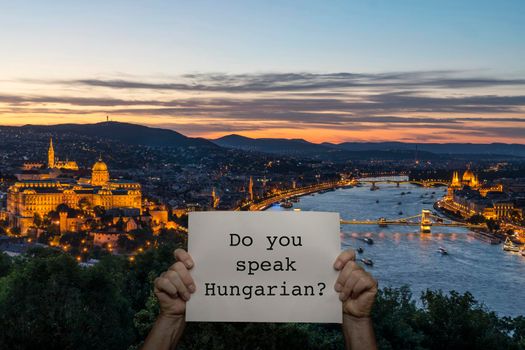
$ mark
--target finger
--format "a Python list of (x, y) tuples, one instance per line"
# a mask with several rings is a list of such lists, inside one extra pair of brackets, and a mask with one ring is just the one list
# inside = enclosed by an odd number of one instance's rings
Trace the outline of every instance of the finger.
[(357, 282), (361, 279), (361, 277), (365, 276), (366, 272), (362, 270), (357, 270), (357, 269), (352, 271), (349, 277), (346, 281), (343, 288), (342, 289), (339, 296), (341, 301), (344, 301), (350, 297), (352, 291)]
[(351, 273), (355, 270), (364, 270), (358, 264), (353, 261), (349, 261), (345, 266), (341, 272), (340, 272), (335, 284), (334, 289), (338, 292), (340, 292), (345, 284)]
[(175, 286), (177, 290), (179, 295), (186, 301), (190, 299), (190, 292), (189, 292), (187, 287), (186, 286), (182, 281), (178, 273), (172, 270), (168, 270), (166, 273), (166, 278)]
[(178, 273), (179, 276), (182, 281), (191, 293), (193, 293), (196, 291), (196, 287), (192, 277), (190, 273), (182, 262), (177, 262), (171, 266), (170, 269)]
[(350, 261), (355, 261), (356, 256), (355, 252), (351, 249), (349, 249), (344, 251), (337, 257), (335, 262), (334, 263), (334, 267), (336, 270), (340, 270)]
[(357, 282), (353, 287), (350, 293), (350, 297), (355, 299), (359, 297), (363, 292), (377, 288), (377, 283), (369, 274), (365, 272), (365, 273)]
[(174, 251), (174, 257), (175, 257), (177, 261), (179, 261), (183, 262), (185, 266), (189, 269), (191, 269), (194, 265), (194, 263), (190, 255), (183, 249), (179, 248)]
[(155, 292), (158, 292), (165, 293), (174, 298), (178, 297), (178, 293), (177, 289), (167, 278), (163, 277), (157, 277), (154, 282)]

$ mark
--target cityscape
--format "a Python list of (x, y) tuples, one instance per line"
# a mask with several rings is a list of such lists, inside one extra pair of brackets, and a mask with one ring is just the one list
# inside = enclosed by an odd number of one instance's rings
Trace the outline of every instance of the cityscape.
[[(87, 2), (25, 0), (4, 3), (0, 12), (2, 58), (0, 72), (0, 349), (216, 350), (335, 350), (435, 350), (448, 349), (525, 350), (525, 135), (525, 1), (381, 0), (351, 1), (143, 1), (95, 0)], [(202, 285), (218, 287), (204, 296)]]
[[(103, 254), (119, 254), (133, 260), (137, 254), (156, 247), (160, 241), (187, 236), (187, 216), (190, 211), (229, 210), (264, 210), (274, 207), (290, 210), (305, 196), (364, 186), (376, 192), (379, 203), (383, 186), (402, 187), (408, 184), (425, 188), (435, 188), (439, 194), (432, 195), (431, 206), (417, 217), (405, 218), (400, 211), (398, 217), (342, 217), (342, 224), (387, 227), (392, 225), (419, 226), (421, 234), (430, 234), (440, 226), (467, 227), (477, 239), (493, 244), (502, 244), (502, 249), (525, 256), (525, 179), (521, 175), (525, 165), (522, 159), (505, 159), (505, 155), (492, 155), (493, 160), (465, 161), (462, 154), (434, 162), (420, 160), (416, 150), (401, 155), (402, 159), (389, 159), (393, 155), (371, 160), (322, 160), (305, 155), (263, 153), (224, 147), (212, 142), (198, 146), (176, 147), (152, 147), (145, 144), (113, 146), (117, 141), (96, 136), (86, 136), (81, 125), (65, 133), (55, 132), (53, 126), (40, 130), (35, 127), (4, 127), (0, 129), (3, 140), (1, 210), (2, 226), (2, 250), (15, 256), (35, 245), (53, 247), (73, 255), (82, 264), (95, 264)], [(93, 125), (105, 135), (108, 128), (117, 133), (135, 129), (138, 134), (149, 127), (107, 121)], [(136, 162), (131, 161), (132, 157), (142, 157)]]

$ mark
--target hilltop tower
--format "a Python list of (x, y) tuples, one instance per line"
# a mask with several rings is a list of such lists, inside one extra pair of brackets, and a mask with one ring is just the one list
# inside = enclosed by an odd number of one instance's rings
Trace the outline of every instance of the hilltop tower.
[(48, 168), (52, 169), (55, 168), (55, 153), (54, 151), (52, 138), (50, 138), (50, 141), (48, 151)]

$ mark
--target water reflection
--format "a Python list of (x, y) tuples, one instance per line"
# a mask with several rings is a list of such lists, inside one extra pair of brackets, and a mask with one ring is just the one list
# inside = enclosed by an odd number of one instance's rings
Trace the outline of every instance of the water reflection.
[[(469, 291), (493, 310), (503, 315), (521, 315), (525, 309), (525, 298), (520, 297), (525, 287), (525, 258), (517, 254), (511, 254), (502, 251), (501, 245), (492, 245), (478, 240), (470, 236), (467, 229), (454, 227), (432, 227), (432, 234), (419, 234), (419, 227), (409, 226), (396, 226), (382, 227), (371, 225), (362, 226), (352, 225), (342, 225), (342, 249), (363, 247), (364, 251), (361, 256), (374, 260), (374, 268), (367, 267), (378, 279), (382, 286), (400, 286), (404, 284), (410, 285), (415, 295), (428, 288), (433, 289)], [(393, 185), (381, 185), (380, 190), (370, 191), (368, 187), (358, 187), (350, 189), (344, 189), (323, 194), (302, 197), (299, 203), (294, 203), (294, 207), (298, 207), (303, 210), (330, 211), (339, 212), (344, 220), (376, 220), (380, 217), (395, 219), (420, 214), (422, 209), (433, 210), (432, 205), (431, 192), (435, 191), (435, 199), (443, 193), (443, 189), (427, 189), (411, 185), (402, 185), (398, 188)], [(374, 245), (369, 245), (362, 241), (365, 236), (374, 239)], [(445, 248), (449, 254), (444, 256), (438, 252), (439, 247)], [(268, 210), (283, 210), (277, 206)], [(496, 276), (498, 283), (492, 282)]]

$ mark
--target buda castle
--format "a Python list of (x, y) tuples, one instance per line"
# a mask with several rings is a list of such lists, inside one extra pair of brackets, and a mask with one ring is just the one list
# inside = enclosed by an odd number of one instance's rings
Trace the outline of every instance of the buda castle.
[[(79, 209), (81, 204), (92, 208), (99, 206), (106, 209), (121, 208), (132, 208), (141, 210), (142, 198), (141, 184), (124, 180), (111, 180), (107, 165), (100, 158), (92, 167), (91, 178), (83, 179), (63, 178), (57, 177), (53, 178), (23, 179), (18, 181), (8, 189), (7, 200), (7, 210), (11, 226), (19, 228), (21, 233), (25, 234), (32, 225), (36, 213), (42, 217), (52, 211), (56, 210), (59, 205), (64, 204), (71, 208)], [(48, 169), (62, 168), (72, 170), (79, 169), (75, 162), (60, 162), (55, 158), (52, 140), (48, 152)]]

